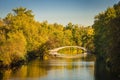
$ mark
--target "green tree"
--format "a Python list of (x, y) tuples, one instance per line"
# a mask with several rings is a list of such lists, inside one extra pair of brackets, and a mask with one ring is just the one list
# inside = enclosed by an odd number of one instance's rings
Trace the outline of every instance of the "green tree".
[(94, 40), (95, 48), (95, 52), (97, 56), (98, 57), (100, 58), (101, 57), (105, 60), (108, 65), (109, 65), (111, 73), (112, 72), (114, 72), (114, 74), (118, 74), (116, 75), (120, 74), (120, 68), (117, 66), (120, 66), (120, 62), (119, 64), (120, 58), (119, 59), (120, 55), (120, 54), (119, 50), (120, 46), (119, 47), (120, 41), (120, 37), (119, 39), (120, 31), (120, 26), (119, 28), (120, 22), (120, 1), (117, 5), (116, 3), (113, 7), (107, 9), (105, 12), (101, 13), (95, 17), (95, 21), (93, 26), (95, 33)]

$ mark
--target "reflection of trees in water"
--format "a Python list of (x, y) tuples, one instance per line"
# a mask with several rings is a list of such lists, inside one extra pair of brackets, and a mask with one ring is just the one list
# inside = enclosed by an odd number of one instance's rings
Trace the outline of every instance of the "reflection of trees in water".
[[(75, 71), (76, 71), (78, 72), (74, 72), (76, 73), (81, 73), (81, 71), (84, 67), (85, 70), (86, 68), (87, 74), (93, 74), (94, 70), (94, 66), (93, 64), (89, 65), (89, 63), (87, 66), (87, 62), (85, 65), (85, 63), (81, 63), (82, 61), (82, 59), (53, 59), (44, 61), (36, 60), (32, 61), (26, 65), (21, 66), (20, 68), (12, 70), (12, 69), (7, 70), (3, 71), (0, 72), (0, 79), (7, 80), (11, 78), (12, 79), (18, 78), (24, 80), (26, 80), (26, 78), (32, 78), (30, 79), (35, 78), (40, 78), (48, 75), (49, 71), (55, 71), (53, 72), (59, 71), (57, 72), (61, 71), (63, 71), (58, 74), (63, 73), (65, 74), (64, 71), (67, 70), (66, 73), (70, 73), (69, 72), (71, 73)], [(87, 71), (88, 68), (92, 69), (92, 71)], [(78, 71), (76, 70), (80, 70)]]
[(82, 58), (83, 60), (88, 61), (95, 61), (96, 59), (95, 55), (91, 54), (87, 54), (86, 56)]
[(41, 67), (40, 68), (40, 64), (39, 61), (36, 61), (32, 62), (32, 63), (28, 65), (28, 70), (27, 68), (28, 72), (27, 70), (28, 74), (28, 76), (32, 77), (33, 78), (37, 77), (44, 76), (47, 74), (47, 70), (45, 68)]
[(6, 70), (2, 69), (4, 70), (0, 70), (0, 80), (8, 80), (10, 78), (12, 71), (11, 69)]
[(120, 80), (120, 79), (116, 78), (118, 77), (113, 76), (114, 74), (112, 72), (112, 74), (108, 71), (104, 61), (99, 59), (96, 59), (95, 66), (95, 71), (94, 69), (95, 73), (94, 71), (95, 75), (95, 80)]
[(15, 70), (9, 69), (10, 70), (5, 70), (0, 72), (0, 79), (7, 80), (11, 78), (19, 78), (23, 80), (23, 79), (26, 80), (26, 78), (30, 78), (28, 77), (33, 78), (34, 78), (42, 76), (45, 76), (47, 74), (47, 70), (45, 68), (41, 68), (39, 65), (39, 63), (38, 65), (36, 61), (33, 63), (28, 64), (30, 65), (24, 65), (21, 67)]

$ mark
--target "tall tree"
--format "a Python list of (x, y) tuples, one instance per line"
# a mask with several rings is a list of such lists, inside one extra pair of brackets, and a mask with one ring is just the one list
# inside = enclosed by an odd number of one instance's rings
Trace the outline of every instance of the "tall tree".
[(119, 39), (120, 33), (120, 26), (119, 28), (120, 22), (120, 1), (117, 5), (116, 3), (113, 7), (107, 9), (105, 12), (101, 13), (95, 17), (95, 21), (93, 27), (95, 31), (94, 41), (95, 47), (95, 51), (98, 57), (102, 57), (108, 64), (109, 62), (109, 66), (112, 73), (113, 72), (117, 74), (120, 74), (120, 68), (117, 66), (120, 66), (120, 62), (119, 64), (120, 58), (120, 54), (119, 50), (120, 46), (119, 47), (120, 41), (120, 37)]

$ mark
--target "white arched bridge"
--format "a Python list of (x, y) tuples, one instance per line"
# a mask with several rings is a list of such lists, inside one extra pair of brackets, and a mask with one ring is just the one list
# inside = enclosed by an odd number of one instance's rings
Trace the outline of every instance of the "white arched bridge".
[[(78, 58), (87, 54), (88, 54), (87, 51), (87, 49), (83, 47), (77, 46), (62, 46), (64, 47), (55, 48), (51, 50), (49, 50), (49, 54), (56, 57), (65, 58)], [(71, 47), (76, 48), (78, 48), (84, 50), (84, 53), (82, 54), (78, 54), (71, 56), (66, 55), (58, 53), (59, 50), (66, 48), (73, 48)]]

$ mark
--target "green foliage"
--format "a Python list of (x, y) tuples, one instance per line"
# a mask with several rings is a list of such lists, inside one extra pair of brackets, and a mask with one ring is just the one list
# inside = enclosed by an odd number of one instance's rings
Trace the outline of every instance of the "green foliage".
[(76, 48), (71, 48), (73, 47), (69, 48), (65, 48), (58, 51), (58, 53), (62, 54), (71, 55), (81, 54), (84, 53), (84, 50)]
[(21, 7), (13, 9), (13, 13), (8, 13), (8, 14), (5, 18), (0, 20), (0, 61), (5, 65), (10, 65), (10, 64), (18, 62), (19, 60), (23, 60), (27, 58), (25, 57), (32, 58), (38, 57), (43, 58), (44, 54), (49, 52), (47, 51), (49, 50), (57, 47), (74, 45), (75, 46), (82, 46), (89, 49), (93, 50), (94, 49), (93, 40), (94, 31), (93, 31), (92, 27), (84, 27), (77, 25), (75, 25), (70, 22), (68, 25), (64, 26), (60, 24), (54, 23), (55, 24), (50, 24), (46, 21), (42, 22), (41, 23), (34, 20), (34, 15), (32, 14), (32, 10), (29, 10), (25, 8)]
[(110, 67), (112, 72), (120, 73), (119, 70), (120, 72), (120, 68), (117, 66), (120, 66), (120, 62), (119, 64), (120, 58), (120, 50), (119, 52), (120, 46), (119, 47), (120, 41), (120, 37), (119, 39), (120, 33), (120, 26), (119, 28), (120, 24), (120, 1), (117, 5), (116, 3), (113, 7), (107, 9), (105, 12), (101, 13), (95, 17), (95, 22), (93, 26), (95, 32), (94, 41), (96, 55), (99, 57), (101, 57), (105, 59), (108, 64), (109, 62)]
[(6, 36), (2, 35), (4, 37), (0, 38), (4, 40), (1, 40), (0, 51), (0, 61), (2, 61), (2, 64), (7, 65), (12, 64), (10, 63), (14, 63), (20, 60), (23, 60), (25, 56), (26, 52), (26, 40), (22, 33), (23, 32), (10, 32), (6, 35), (8, 35), (8, 37), (6, 40), (5, 37)]

